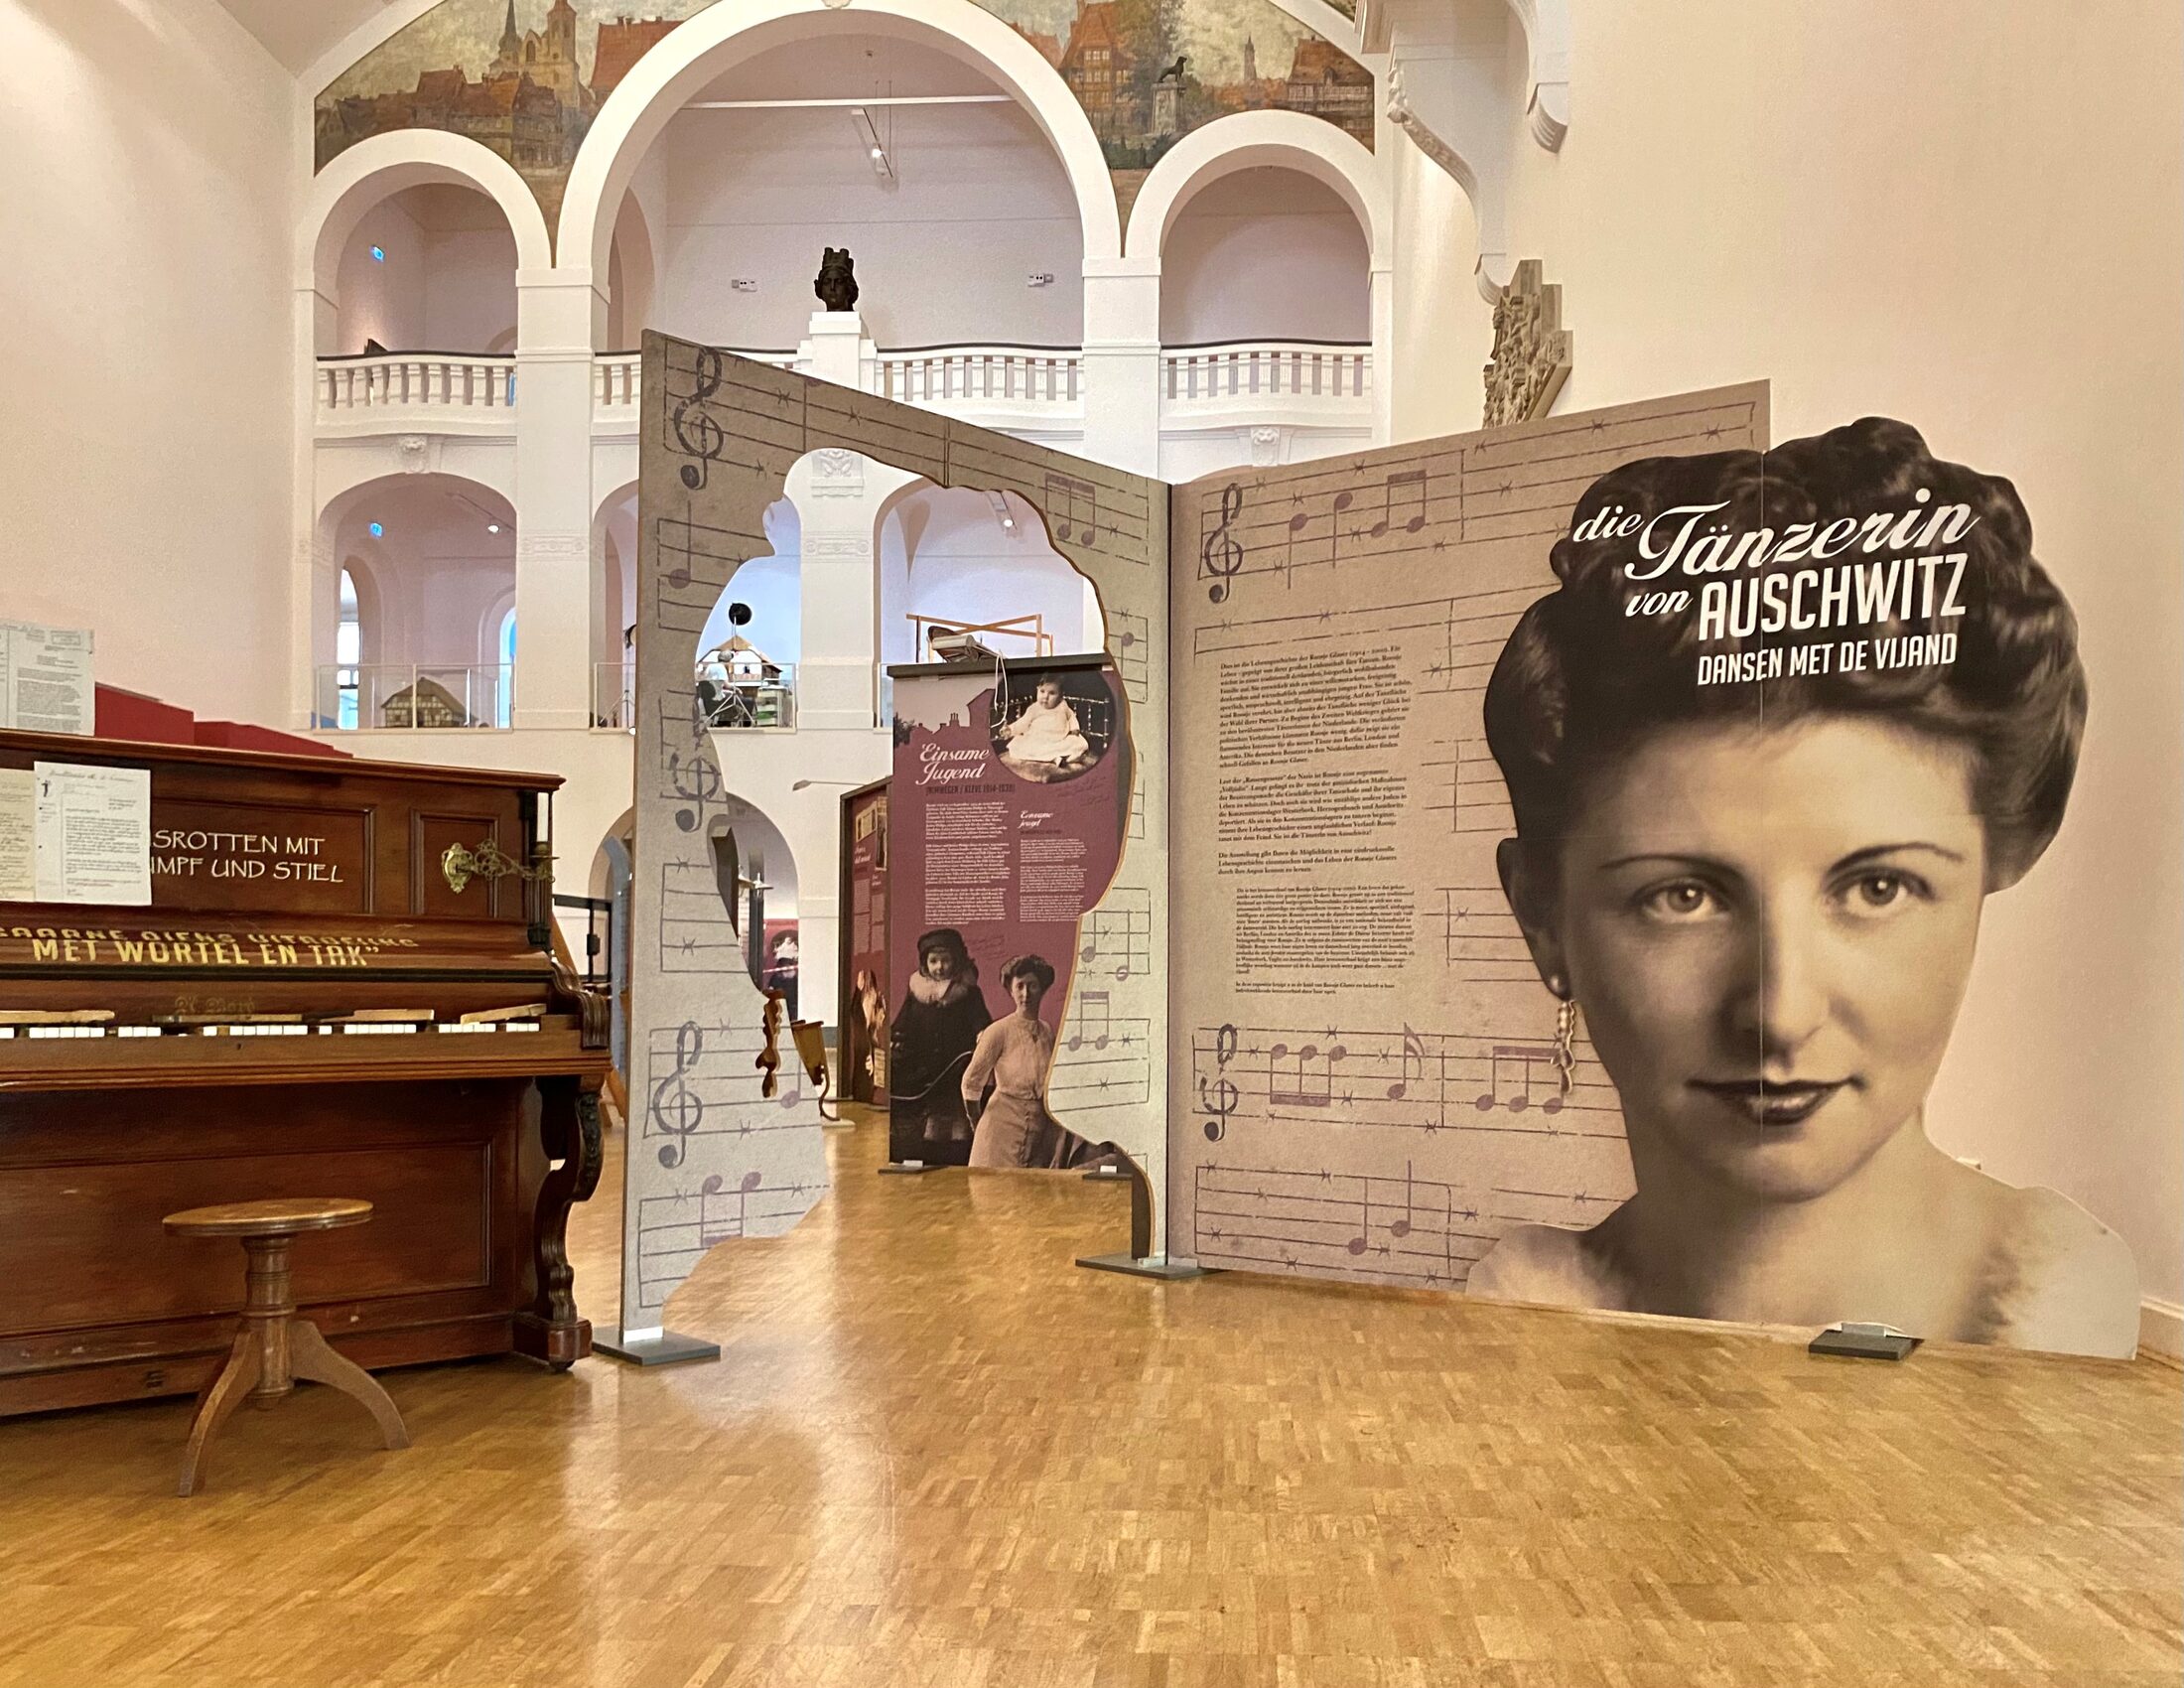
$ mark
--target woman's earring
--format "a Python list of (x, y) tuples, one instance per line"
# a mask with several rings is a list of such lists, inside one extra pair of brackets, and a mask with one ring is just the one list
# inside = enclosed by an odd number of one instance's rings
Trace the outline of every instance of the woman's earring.
[(1550, 981), (1550, 988), (1560, 998), (1556, 1034), (1552, 1059), (1559, 1075), (1561, 1094), (1567, 1098), (1572, 1090), (1575, 1059), (1574, 1042), (1578, 1021), (1578, 1009), (1573, 997), (1565, 993), (1565, 982), (1558, 976)]

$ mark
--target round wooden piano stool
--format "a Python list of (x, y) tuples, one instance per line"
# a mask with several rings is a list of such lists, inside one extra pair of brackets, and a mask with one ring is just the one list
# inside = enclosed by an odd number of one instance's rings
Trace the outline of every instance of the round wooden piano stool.
[(246, 1299), (240, 1326), (224, 1365), (201, 1393), (182, 1462), (178, 1492), (188, 1497), (201, 1486), (209, 1440), (246, 1394), (254, 1406), (265, 1408), (292, 1392), (297, 1376), (327, 1384), (354, 1398), (372, 1414), (390, 1450), (409, 1446), (407, 1431), (391, 1398), (364, 1370), (333, 1350), (312, 1321), (298, 1315), (291, 1284), (289, 1252), (296, 1235), (361, 1224), (372, 1216), (371, 1202), (352, 1198), (292, 1198), (204, 1206), (167, 1215), (162, 1223), (177, 1236), (239, 1239), (247, 1255)]

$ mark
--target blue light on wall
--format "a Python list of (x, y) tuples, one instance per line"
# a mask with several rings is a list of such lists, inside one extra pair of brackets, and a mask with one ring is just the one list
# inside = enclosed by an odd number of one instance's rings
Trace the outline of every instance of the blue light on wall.
[(375, 244), (368, 249), (373, 261), (383, 263), (386, 256), (383, 247)]
[(368, 530), (371, 536), (375, 538), (382, 537), (384, 532), (383, 524), (378, 521), (373, 521), (368, 524)]

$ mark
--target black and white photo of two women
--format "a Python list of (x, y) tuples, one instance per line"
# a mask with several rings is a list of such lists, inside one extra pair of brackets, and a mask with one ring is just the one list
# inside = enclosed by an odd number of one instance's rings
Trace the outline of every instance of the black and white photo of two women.
[[(2139, 1272), (2118, 1233), (2054, 1190), (2014, 1187), (1941, 1150), (1928, 1134), (1928, 1101), (1963, 1005), (1988, 900), (2013, 893), (2064, 825), (2089, 709), (2075, 614), (2035, 552), (2030, 518), (2010, 482), (1933, 457), (1913, 427), (1871, 417), (1774, 450), (1633, 461), (1592, 484), (1551, 556), (1558, 586), (1528, 608), (1498, 657), (1485, 698), (1485, 733), (1510, 796), (1516, 832), (1499, 846), (1500, 879), (1541, 979), (1616, 1086), (1624, 1116), (1636, 1193), (1589, 1230), (1523, 1224), (1505, 1235), (1470, 1275), (1470, 1294), (1547, 1304), (1810, 1328), (1846, 1320), (1884, 1324), (1924, 1337), (2127, 1357), (2138, 1336)], [(2047, 1028), (2026, 1026), (2021, 1059), (2052, 1058)], [(2098, 1131), (2096, 1106), (2055, 1133)]]

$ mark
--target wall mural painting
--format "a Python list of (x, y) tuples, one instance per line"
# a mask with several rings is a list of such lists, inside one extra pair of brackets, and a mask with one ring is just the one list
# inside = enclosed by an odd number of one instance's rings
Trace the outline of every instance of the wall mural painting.
[[(647, 51), (713, 0), (445, 0), (373, 50), (321, 92), (316, 103), (316, 168), (372, 135), (409, 128), (434, 128), (470, 136), (509, 161), (530, 185), (553, 228), (575, 158), (600, 107)], [(1375, 135), (1372, 73), (1268, 0), (978, 0), (1053, 64), (1085, 111), (1105, 153), (1125, 214), (1153, 164), (1182, 136), (1225, 114), (1256, 109), (1293, 109), (1330, 121), (1370, 147)]]

